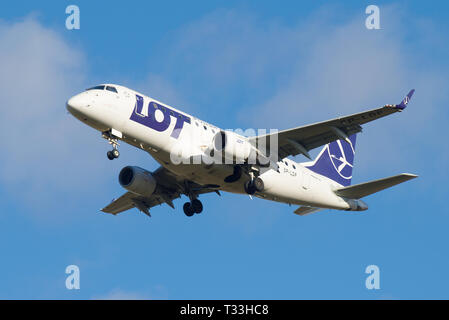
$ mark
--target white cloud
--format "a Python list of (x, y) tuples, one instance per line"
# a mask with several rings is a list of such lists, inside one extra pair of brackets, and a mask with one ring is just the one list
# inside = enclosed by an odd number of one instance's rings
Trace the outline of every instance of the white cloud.
[(143, 93), (157, 100), (161, 101), (174, 107), (180, 108), (187, 111), (186, 106), (186, 101), (176, 89), (166, 78), (161, 75), (150, 73), (143, 82), (136, 84), (136, 90), (139, 90)]
[[(65, 41), (63, 36), (43, 26), (32, 17), (14, 23), (0, 22), (0, 125), (0, 133), (2, 137), (2, 155), (0, 159), (0, 180), (6, 191), (22, 206), (33, 212), (53, 217), (60, 216), (60, 200), (67, 204), (71, 201), (79, 201), (80, 198), (73, 197), (73, 191), (89, 184), (85, 179), (97, 179), (102, 170), (100, 165), (94, 163), (88, 152), (95, 144), (86, 137), (92, 137), (92, 131), (87, 130), (75, 119), (66, 113), (65, 103), (69, 97), (81, 90), (86, 75), (85, 58), (82, 52)], [(86, 187), (81, 193), (87, 192), (90, 188)]]
[(103, 295), (94, 296), (92, 299), (95, 300), (146, 300), (163, 299), (167, 299), (167, 294), (166, 289), (162, 286), (156, 286), (150, 291), (154, 291), (153, 294), (148, 294), (140, 292), (134, 291), (129, 291), (123, 290), (119, 288), (116, 288), (107, 293)]
[[(442, 141), (437, 128), (444, 125), (446, 110), (441, 113), (440, 106), (448, 98), (444, 93), (448, 83), (438, 66), (430, 64), (428, 68), (421, 68), (419, 58), (414, 55), (415, 46), (426, 39), (414, 39), (414, 45), (409, 45), (406, 40), (409, 35), (407, 28), (414, 29), (413, 21), (407, 21), (407, 25), (401, 25), (395, 16), (395, 6), (381, 10), (385, 29), (377, 31), (365, 29), (357, 17), (337, 27), (321, 27), (318, 32), (312, 32), (308, 34), (309, 39), (301, 42), (304, 55), (304, 59), (293, 60), (294, 70), (288, 81), (274, 93), (270, 99), (252, 109), (257, 115), (253, 124), (259, 123), (285, 128), (341, 116), (381, 106), (388, 103), (398, 103), (410, 88), (416, 88), (416, 93), (408, 109), (404, 113), (366, 125), (365, 133), (358, 136), (358, 148), (361, 155), (356, 161), (359, 170), (373, 175), (394, 173), (400, 170), (415, 170), (419, 167), (426, 169), (427, 161), (423, 153), (417, 154), (415, 150), (420, 149), (427, 153), (436, 152)], [(384, 172), (388, 167), (392, 168), (392, 172)]]
[[(426, 170), (429, 164), (426, 155), (438, 153), (432, 160), (435, 166), (441, 166), (448, 157), (449, 150), (440, 131), (444, 127), (448, 112), (440, 107), (448, 102), (447, 89), (449, 83), (439, 61), (430, 59), (433, 55), (441, 57), (448, 50), (432, 22), (407, 15), (406, 8), (395, 6), (382, 6), (381, 10), (382, 30), (366, 30), (364, 22), (364, 12), (344, 20), (333, 19), (340, 13), (333, 7), (324, 7), (306, 20), (290, 25), (274, 20), (262, 20), (253, 15), (232, 10), (218, 10), (186, 26), (176, 34), (177, 42), (170, 47), (167, 63), (174, 71), (181, 64), (189, 66), (182, 70), (206, 88), (205, 95), (210, 96), (208, 103), (215, 101), (234, 101), (231, 110), (239, 110), (240, 121), (250, 126), (282, 129), (306, 124), (377, 107), (389, 103), (398, 103), (412, 87), (417, 90), (408, 109), (404, 113), (366, 125), (365, 132), (358, 137), (357, 177), (362, 171), (372, 176), (403, 171)], [(232, 98), (225, 97), (230, 91)], [(241, 101), (251, 102), (249, 106)]]
[[(359, 136), (356, 178), (363, 172), (372, 176), (429, 167), (427, 156), (439, 154), (430, 160), (433, 167), (443, 166), (449, 157), (448, 148), (440, 131), (449, 112), (441, 107), (449, 100), (445, 89), (448, 83), (443, 70), (427, 58), (430, 52), (442, 52), (441, 41), (431, 22), (397, 17), (397, 7), (381, 8), (383, 30), (365, 30), (363, 16), (337, 23), (332, 18), (332, 10), (322, 9), (307, 20), (287, 25), (275, 20), (262, 20), (252, 14), (230, 10), (218, 10), (170, 35), (159, 60), (161, 72), (149, 74), (145, 82), (135, 85), (142, 91), (168, 103), (186, 110), (192, 109), (187, 100), (198, 102), (198, 106), (229, 105), (231, 112), (239, 112), (240, 122), (250, 126), (287, 128), (399, 101), (412, 86), (417, 90), (407, 111), (365, 126), (365, 132)], [(82, 51), (71, 46), (62, 35), (44, 27), (35, 19), (27, 18), (19, 23), (0, 23), (0, 131), (3, 138), (0, 165), (0, 181), (14, 197), (30, 210), (58, 215), (58, 198), (74, 204), (95, 199), (90, 192), (107, 183), (98, 179), (111, 179), (111, 165), (118, 172), (122, 164), (105, 162), (104, 153), (108, 147), (95, 131), (89, 129), (66, 113), (65, 101), (80, 90), (88, 73)], [(191, 99), (190, 92), (194, 92), (197, 99)], [(220, 113), (229, 111), (220, 108)]]
[(96, 296), (91, 299), (96, 300), (146, 300), (150, 299), (150, 298), (140, 293), (136, 292), (124, 291), (120, 289), (115, 289), (110, 292), (104, 295)]
[(289, 71), (290, 66), (284, 62), (292, 60), (297, 53), (296, 37), (299, 36), (294, 31), (274, 21), (265, 21), (252, 14), (235, 10), (216, 10), (172, 33), (163, 47), (165, 55), (162, 59), (165, 73), (183, 72), (184, 76), (179, 75), (176, 79), (178, 83), (182, 82), (182, 87), (198, 91), (198, 87), (203, 88), (202, 92), (210, 96), (221, 95), (224, 100), (227, 90), (238, 90), (239, 87), (246, 90), (260, 87), (269, 78), (275, 73), (279, 75)]

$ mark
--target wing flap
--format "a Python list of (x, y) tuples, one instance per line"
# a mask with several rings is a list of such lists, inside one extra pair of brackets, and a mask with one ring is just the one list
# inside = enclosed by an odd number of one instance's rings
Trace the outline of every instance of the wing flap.
[(295, 210), (294, 213), (298, 215), (302, 216), (318, 212), (318, 211), (322, 210), (322, 208), (314, 207), (305, 206), (301, 206)]
[(109, 213), (115, 215), (122, 212), (130, 209), (134, 207), (135, 206), (132, 200), (132, 195), (129, 191), (117, 199), (112, 201), (111, 203), (102, 209), (101, 210), (102, 212)]
[(333, 191), (339, 196), (352, 199), (359, 199), (369, 195), (380, 191), (393, 186), (407, 181), (413, 179), (417, 177), (417, 175), (407, 173), (403, 173), (395, 176), (390, 177), (350, 186)]

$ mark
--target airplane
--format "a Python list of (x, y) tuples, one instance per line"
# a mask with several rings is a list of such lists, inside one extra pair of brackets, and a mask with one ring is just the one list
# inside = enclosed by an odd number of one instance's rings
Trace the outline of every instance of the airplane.
[[(293, 213), (303, 216), (325, 209), (352, 211), (364, 211), (369, 207), (361, 198), (418, 177), (414, 174), (404, 173), (373, 181), (351, 185), (355, 151), (356, 135), (363, 130), (361, 125), (405, 109), (413, 94), (412, 89), (399, 104), (388, 104), (378, 108), (326, 121), (284, 130), (250, 136), (240, 134), (231, 130), (224, 130), (136, 91), (116, 84), (101, 84), (88, 89), (70, 98), (66, 104), (67, 110), (77, 119), (98, 131), (113, 147), (107, 154), (108, 159), (112, 160), (119, 157), (119, 141), (125, 142), (150, 154), (161, 165), (154, 173), (136, 166), (126, 166), (120, 171), (118, 180), (126, 192), (101, 210), (114, 215), (135, 208), (151, 217), (150, 209), (157, 205), (166, 204), (174, 209), (174, 200), (184, 195), (190, 199), (183, 206), (184, 215), (190, 217), (203, 211), (203, 205), (199, 198), (203, 194), (214, 192), (221, 196), (220, 191), (247, 195), (291, 205), (299, 206)], [(322, 146), (317, 157), (313, 161), (308, 151)], [(295, 162), (289, 157), (298, 156), (308, 158), (306, 162)]]

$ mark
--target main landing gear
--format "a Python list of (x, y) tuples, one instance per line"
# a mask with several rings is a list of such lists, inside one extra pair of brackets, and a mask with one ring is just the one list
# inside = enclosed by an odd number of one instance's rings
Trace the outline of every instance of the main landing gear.
[(203, 210), (203, 206), (200, 200), (196, 199), (194, 199), (190, 202), (186, 202), (183, 206), (183, 209), (186, 216), (190, 217), (194, 215), (195, 213), (200, 214)]
[(195, 213), (200, 214), (203, 210), (203, 206), (201, 201), (197, 199), (198, 195), (198, 194), (193, 191), (191, 187), (191, 183), (185, 179), (184, 184), (184, 194), (189, 197), (190, 201), (183, 204), (183, 210), (186, 216), (190, 217), (194, 215)]
[(252, 177), (252, 179), (246, 182), (245, 182), (244, 186), (245, 192), (249, 194), (249, 195), (253, 195), (257, 192), (262, 192), (264, 189), (264, 185), (263, 180), (259, 177), (256, 178)]
[(112, 160), (119, 157), (120, 155), (120, 153), (117, 148), (119, 144), (118, 143), (118, 139), (114, 136), (112, 135), (110, 131), (107, 131), (102, 133), (102, 137), (108, 140), (109, 144), (111, 144), (113, 148), (112, 150), (107, 152), (107, 156), (109, 160)]

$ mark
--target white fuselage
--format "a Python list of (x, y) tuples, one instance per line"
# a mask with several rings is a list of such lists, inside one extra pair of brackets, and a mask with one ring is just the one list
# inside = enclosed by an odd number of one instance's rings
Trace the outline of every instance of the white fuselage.
[[(79, 120), (101, 132), (107, 131), (112, 129), (121, 140), (150, 153), (160, 164), (173, 173), (186, 179), (202, 185), (210, 184), (219, 185), (220, 189), (228, 192), (245, 194), (243, 179), (229, 183), (224, 182), (224, 178), (232, 174), (233, 166), (229, 165), (180, 164), (174, 163), (171, 158), (175, 150), (188, 150), (194, 154), (202, 154), (211, 144), (215, 133), (220, 132), (219, 128), (133, 90), (117, 85), (112, 85), (118, 93), (106, 90), (89, 90), (72, 97), (67, 104), (68, 110)], [(279, 170), (260, 167), (260, 174), (265, 186), (264, 191), (256, 196), (266, 199), (291, 204), (346, 210), (350, 208), (347, 200), (336, 195), (333, 190), (342, 186), (335, 182), (306, 168), (301, 164), (286, 158), (277, 163)], [(132, 115), (136, 117), (148, 115), (148, 112), (153, 112), (155, 123), (162, 126), (150, 127), (130, 119)], [(143, 98), (143, 108), (136, 113), (136, 96)], [(156, 103), (160, 110), (148, 110), (152, 101)]]

